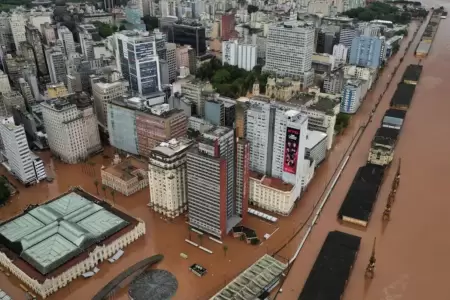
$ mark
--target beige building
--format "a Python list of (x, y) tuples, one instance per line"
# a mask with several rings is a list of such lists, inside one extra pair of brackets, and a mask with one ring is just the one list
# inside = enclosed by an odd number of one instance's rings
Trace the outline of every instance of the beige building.
[(133, 157), (128, 157), (122, 161), (117, 155), (112, 165), (106, 168), (102, 168), (101, 172), (102, 184), (103, 184), (121, 193), (126, 196), (136, 193), (138, 191), (143, 189), (148, 186), (147, 165), (146, 163)]
[(65, 287), (76, 278), (92, 269), (98, 264), (111, 257), (146, 233), (145, 223), (141, 220), (131, 217), (79, 188), (74, 188), (56, 198), (24, 212), (1, 224), (0, 231), (3, 246), (0, 252), (0, 264), (9, 272), (30, 288), (32, 292), (45, 299), (58, 290)]
[(377, 131), (372, 141), (372, 145), (369, 151), (368, 162), (376, 165), (385, 166), (389, 165), (392, 161), (394, 157), (394, 152), (396, 144), (398, 138), (399, 130), (394, 128), (381, 127)]
[(267, 79), (266, 90), (265, 95), (273, 99), (282, 101), (286, 101), (290, 99), (295, 93), (299, 93), (301, 90), (301, 83), (299, 78), (289, 79), (291, 78), (278, 78), (270, 77)]
[(62, 81), (61, 83), (49, 84), (47, 85), (47, 89), (48, 97), (51, 99), (67, 96), (69, 94), (67, 89), (64, 83)]
[(249, 183), (250, 188), (249, 195), (249, 202), (250, 204), (275, 213), (288, 216), (294, 207), (295, 200), (294, 191), (294, 186), (284, 182), (281, 179), (268, 177), (254, 172), (250, 172)]
[(166, 143), (162, 143), (151, 151), (149, 162), (149, 170), (148, 174), (150, 186), (150, 196), (149, 207), (159, 213), (171, 218), (175, 218), (187, 210), (187, 185), (186, 152), (192, 144), (192, 140), (182, 139), (173, 139)]

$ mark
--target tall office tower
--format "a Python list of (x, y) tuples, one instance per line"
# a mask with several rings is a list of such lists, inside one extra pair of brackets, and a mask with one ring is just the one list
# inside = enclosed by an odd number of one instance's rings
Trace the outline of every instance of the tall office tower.
[(63, 42), (62, 43), (64, 51), (65, 56), (68, 57), (70, 53), (75, 53), (76, 51), (74, 39), (72, 32), (65, 26), (59, 25), (61, 26), (57, 27), (57, 31), (58, 39)]
[(4, 72), (0, 70), (0, 93), (3, 93), (11, 91), (11, 88), (10, 83), (8, 77), (8, 75), (4, 73)]
[(41, 34), (38, 28), (29, 23), (27, 23), (25, 27), (25, 33), (27, 42), (32, 46), (38, 72), (41, 76), (43, 75), (47, 75), (48, 73), (42, 42), (41, 43), (42, 38)]
[(42, 161), (30, 151), (24, 129), (22, 125), (15, 126), (14, 119), (12, 118), (2, 119), (0, 126), (0, 134), (5, 148), (4, 152), (7, 162), (12, 174), (13, 174), (24, 184), (30, 184), (46, 178), (45, 168)]
[(74, 164), (85, 160), (88, 156), (97, 152), (102, 148), (99, 135), (97, 122), (88, 96), (84, 94), (71, 94), (56, 100), (45, 101), (41, 103), (41, 108), (49, 145), (51, 151), (63, 161), (70, 164)]
[(158, 56), (160, 60), (164, 60), (166, 59), (167, 45), (167, 35), (159, 30), (160, 29), (154, 29), (153, 33), (154, 39), (155, 37), (156, 51)]
[(345, 27), (343, 27), (340, 32), (339, 43), (342, 44), (350, 50), (354, 38), (356, 38), (359, 34), (359, 30), (353, 27), (347, 26)]
[(225, 97), (220, 97), (220, 96), (205, 101), (205, 115), (204, 119), (214, 125), (220, 126), (224, 126), (232, 128), (234, 127), (235, 119), (236, 101), (233, 99)]
[(237, 66), (246, 70), (250, 71), (256, 66), (257, 62), (257, 45), (239, 43), (237, 39), (232, 41), (226, 41), (222, 42), (222, 62), (230, 65)]
[(20, 55), (20, 42), (25, 41), (26, 41), (25, 32), (25, 28), (26, 20), (25, 16), (23, 12), (19, 10), (14, 10), (12, 14), (10, 15), (9, 20), (11, 29), (16, 50)]
[(273, 72), (281, 76), (300, 76), (303, 88), (308, 87), (313, 84), (314, 74), (311, 68), (312, 62), (312, 56), (314, 49), (314, 41), (315, 31), (313, 27), (301, 25), (295, 21), (287, 23), (270, 26), (267, 40), (266, 49), (266, 63), (263, 69), (268, 72)]
[(57, 39), (54, 26), (49, 23), (45, 23), (40, 25), (41, 32), (43, 36), (43, 42), (47, 45), (49, 46), (55, 44)]
[(240, 97), (242, 98), (237, 99), (236, 103), (235, 116), (236, 136), (239, 138), (245, 138), (246, 136), (247, 111), (249, 103), (249, 99), (244, 97)]
[(190, 149), (187, 155), (188, 197), (189, 221), (190, 225), (221, 239), (225, 235), (236, 225), (242, 220), (236, 210), (243, 212), (242, 207), (238, 209), (236, 206), (235, 171), (236, 162), (235, 157), (236, 152), (234, 130), (224, 127), (214, 127), (203, 134), (197, 146)]
[(192, 141), (187, 139), (173, 139), (167, 142), (164, 142), (152, 149), (149, 158), (149, 175), (150, 196), (149, 206), (155, 211), (171, 218), (175, 218), (187, 210), (187, 178), (186, 155), (189, 148), (192, 145)]
[(347, 63), (348, 53), (348, 48), (342, 44), (338, 44), (333, 47), (333, 57), (335, 58), (336, 64), (337, 65), (344, 65)]
[(19, 88), (22, 95), (25, 100), (27, 107), (29, 107), (34, 104), (35, 104), (36, 101), (34, 97), (31, 89), (30, 86), (27, 81), (26, 82), (24, 78), (19, 78)]
[(339, 34), (334, 32), (335, 31), (327, 31), (327, 29), (323, 29), (319, 31), (317, 38), (317, 43), (315, 51), (317, 53), (323, 53), (332, 54), (333, 48), (333, 46), (337, 44), (339, 38)]
[(105, 76), (99, 76), (91, 75), (92, 94), (93, 98), (95, 111), (99, 125), (107, 132), (107, 103), (116, 100), (120, 100), (125, 95), (128, 82), (124, 80), (121, 75), (118, 71), (113, 71)]
[(159, 59), (156, 52), (155, 37), (148, 36), (148, 32), (143, 32), (124, 31), (115, 34), (116, 43), (118, 46), (116, 50), (116, 60), (118, 68), (121, 72), (125, 79), (129, 81), (131, 91), (137, 94), (145, 97), (161, 90), (161, 84), (159, 63)]
[(15, 46), (9, 17), (9, 14), (3, 11), (4, 12), (0, 12), (0, 45), (4, 47), (5, 52), (10, 52), (14, 50)]
[(236, 213), (245, 220), (248, 211), (249, 191), (249, 176), (250, 166), (249, 143), (244, 139), (239, 139), (236, 143), (236, 182)]
[(205, 116), (204, 106), (205, 108), (205, 98), (203, 94), (207, 93), (211, 93), (214, 91), (212, 86), (210, 83), (201, 81), (196, 79), (186, 82), (181, 83), (181, 91), (183, 95), (195, 105), (195, 110), (192, 114), (199, 116)]
[(166, 58), (168, 70), (169, 83), (176, 81), (177, 77), (176, 53), (176, 44), (172, 43), (167, 43), (166, 48)]
[(97, 29), (94, 25), (90, 24), (81, 24), (77, 26), (80, 44), (82, 53), (85, 59), (89, 60), (93, 60), (95, 58), (94, 53), (93, 44), (94, 46), (94, 42), (93, 35), (91, 34), (96, 34)]
[(51, 82), (54, 83), (58, 83), (62, 82), (66, 83), (66, 68), (65, 66), (66, 60), (65, 56), (60, 47), (55, 46), (51, 47), (45, 46), (45, 55)]
[(206, 33), (205, 28), (200, 24), (194, 22), (186, 23), (174, 23), (172, 26), (172, 34), (169, 34), (169, 42), (172, 42), (176, 44), (186, 45), (190, 45), (195, 51), (195, 56), (200, 56), (206, 53)]
[(360, 36), (353, 39), (350, 55), (349, 63), (358, 66), (365, 67), (378, 68), (381, 64), (385, 55), (385, 40), (377, 37)]
[(237, 37), (237, 32), (235, 31), (236, 21), (235, 17), (235, 13), (226, 13), (222, 15), (221, 20), (221, 32), (220, 34), (222, 41), (228, 41), (229, 39)]

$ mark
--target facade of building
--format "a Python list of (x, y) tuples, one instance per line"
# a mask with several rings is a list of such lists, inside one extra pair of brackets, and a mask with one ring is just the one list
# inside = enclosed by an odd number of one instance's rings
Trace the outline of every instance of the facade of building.
[(9, 82), (8, 75), (4, 73), (4, 72), (0, 70), (0, 93), (4, 93), (9, 92), (11, 91), (11, 87)]
[(221, 16), (221, 32), (220, 34), (222, 41), (227, 41), (234, 37), (235, 35), (235, 29), (236, 23), (235, 14), (233, 13), (226, 13)]
[(256, 66), (257, 62), (257, 46), (250, 44), (245, 44), (239, 43), (236, 39), (231, 41), (222, 41), (222, 60), (223, 64), (227, 64), (237, 66), (246, 70), (250, 71)]
[[(216, 237), (221, 238), (240, 222), (242, 218), (237, 212), (235, 194), (235, 167), (236, 163), (235, 158), (236, 151), (234, 134), (234, 130), (224, 127), (215, 127), (201, 135), (201, 140), (197, 146), (191, 148), (187, 154), (188, 203), (189, 215), (189, 224), (195, 228), (202, 230)], [(245, 213), (241, 208), (241, 213)]]
[(57, 27), (57, 31), (58, 39), (62, 42), (63, 54), (68, 58), (70, 53), (75, 53), (76, 49), (73, 35), (71, 31), (65, 26), (61, 25)]
[(332, 53), (335, 59), (336, 65), (344, 65), (347, 63), (348, 55), (348, 49), (345, 45), (341, 44), (336, 44), (338, 45), (334, 45), (333, 49), (333, 53)]
[(24, 41), (26, 41), (25, 31), (26, 17), (23, 11), (17, 10), (18, 11), (13, 11), (13, 12), (9, 17), (10, 26), (12, 33), (13, 39), (15, 46), (16, 50), (20, 55), (20, 43)]
[(181, 86), (181, 91), (183, 95), (195, 105), (195, 114), (201, 117), (205, 115), (205, 100), (204, 93), (213, 93), (213, 88), (211, 84), (207, 82), (203, 82), (197, 79), (192, 80), (187, 82), (183, 82)]
[(323, 132), (318, 131), (314, 131), (308, 130), (306, 139), (305, 154), (305, 158), (313, 160), (316, 166), (317, 166), (325, 160), (327, 152), (327, 134)]
[(244, 139), (239, 139), (236, 143), (236, 177), (235, 181), (236, 197), (236, 214), (240, 217), (245, 221), (247, 215), (250, 189), (250, 184), (249, 180), (250, 174), (250, 155), (249, 151), (250, 147), (248, 142)]
[(45, 168), (43, 162), (30, 151), (26, 137), (25, 131), (23, 125), (14, 125), (14, 119), (12, 118), (3, 119), (0, 125), (0, 135), (5, 148), (2, 154), (7, 160), (8, 169), (18, 180), (24, 184), (32, 184), (46, 178)]
[(65, 56), (63, 52), (60, 47), (45, 47), (45, 55), (46, 59), (51, 82), (56, 83), (66, 82), (66, 67), (65, 69), (66, 61)]
[(172, 43), (167, 43), (166, 46), (166, 58), (168, 70), (168, 73), (169, 83), (176, 81), (177, 77), (177, 68), (176, 49), (177, 49), (176, 44)]
[[(235, 113), (235, 126), (236, 134), (238, 138), (245, 138), (246, 134), (247, 113), (246, 112), (248, 107), (249, 101), (249, 99), (245, 97), (241, 97), (236, 100)], [(259, 88), (258, 91), (259, 93)]]
[(340, 32), (339, 43), (343, 45), (349, 49), (349, 52), (351, 49), (353, 40), (358, 36), (359, 36), (359, 30), (353, 27), (347, 26), (343, 28), (342, 28)]
[(47, 94), (49, 99), (53, 99), (67, 96), (69, 93), (66, 87), (63, 82), (59, 82), (61, 83), (49, 84), (47, 86)]
[(187, 172), (186, 155), (189, 148), (192, 144), (192, 141), (185, 139), (173, 139), (169, 141), (162, 143), (158, 146), (152, 149), (149, 159), (149, 170), (148, 174), (150, 189), (150, 196), (149, 207), (169, 218), (175, 218), (187, 210)]
[(358, 66), (365, 67), (378, 68), (382, 63), (385, 56), (385, 40), (377, 37), (364, 36), (360, 36), (353, 39), (351, 48), (350, 55), (349, 63)]
[(90, 102), (83, 102), (76, 100), (72, 94), (60, 99), (42, 102), (41, 107), (50, 149), (56, 155), (63, 161), (70, 164), (74, 164), (84, 160), (90, 155), (100, 151), (102, 148), (99, 135), (97, 122)]
[(351, 114), (355, 114), (358, 109), (361, 103), (362, 88), (362, 84), (361, 80), (348, 80), (343, 89), (342, 96), (341, 108), (341, 112)]
[(138, 155), (138, 147), (136, 127), (136, 111), (133, 107), (129, 107), (121, 102), (112, 101), (107, 103), (107, 118), (109, 137), (109, 141), (112, 146), (128, 153)]
[(142, 32), (130, 31), (121, 31), (120, 33), (116, 33), (115, 36), (116, 42), (118, 46), (116, 50), (116, 61), (118, 69), (122, 74), (125, 79), (129, 81), (131, 91), (133, 91), (136, 95), (145, 96), (161, 91), (161, 78), (159, 62), (159, 58), (156, 49), (155, 37)]
[(4, 11), (0, 13), (0, 45), (5, 48), (4, 49), (5, 52), (10, 52), (14, 50), (15, 50), (15, 45), (11, 28), (11, 26), (9, 18), (9, 14)]
[(33, 47), (34, 58), (35, 58), (37, 69), (40, 75), (47, 75), (48, 71), (45, 58), (42, 42), (42, 36), (38, 28), (29, 23), (27, 23), (25, 27), (25, 34), (27, 42)]
[(149, 182), (147, 173), (148, 167), (146, 163), (133, 157), (128, 157), (123, 160), (122, 161), (116, 153), (116, 155), (112, 165), (106, 168), (102, 168), (101, 172), (102, 184), (107, 186), (117, 191), (126, 196), (131, 195), (147, 187)]
[(311, 69), (312, 61), (312, 56), (314, 49), (314, 42), (315, 32), (314, 27), (299, 25), (295, 22), (273, 25), (269, 29), (266, 47), (266, 63), (263, 69), (268, 72), (273, 72), (278, 75), (291, 77), (296, 76), (300, 77), (304, 87), (312, 85), (314, 75)]
[(206, 53), (206, 33), (205, 28), (200, 24), (195, 23), (189, 24), (177, 23), (172, 24), (172, 31), (169, 35), (169, 42), (182, 45), (188, 45), (192, 47), (195, 51), (195, 56), (200, 56)]
[[(65, 286), (84, 273), (92, 269), (100, 263), (115, 255), (119, 250), (124, 248), (145, 234), (146, 230), (145, 224), (142, 220), (136, 219), (112, 207), (105, 202), (78, 188), (73, 188), (70, 191), (37, 207), (25, 211), (20, 215), (3, 223), (0, 227), (0, 236), (7, 251), (0, 251), (0, 264), (8, 271), (29, 287), (31, 291), (44, 299)], [(60, 253), (63, 246), (65, 256), (49, 255), (47, 253)], [(23, 222), (32, 225), (23, 230)], [(67, 263), (71, 257), (72, 263)], [(14, 246), (19, 243), (20, 247)], [(46, 257), (45, 261), (42, 256)]]

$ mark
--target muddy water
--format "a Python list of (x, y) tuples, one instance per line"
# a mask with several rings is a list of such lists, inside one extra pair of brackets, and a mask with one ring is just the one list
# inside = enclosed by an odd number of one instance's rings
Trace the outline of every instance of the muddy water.
[[(389, 88), (378, 110), (359, 143), (321, 216), (320, 220), (298, 258), (277, 299), (296, 299), (301, 290), (328, 232), (335, 229), (361, 236), (362, 240), (361, 248), (343, 299), (352, 300), (387, 300), (396, 299), (411, 300), (434, 299), (445, 300), (450, 298), (450, 291), (448, 287), (450, 242), (446, 233), (450, 225), (450, 203), (447, 198), (450, 175), (450, 162), (448, 158), (450, 143), (446, 137), (450, 126), (448, 115), (450, 104), (448, 100), (450, 74), (450, 37), (448, 33), (450, 26), (449, 20), (443, 20), (429, 56), (423, 60), (424, 70), (398, 144), (396, 150), (396, 158), (402, 157), (402, 175), (400, 185), (389, 223), (382, 222), (381, 217), (398, 161), (395, 161), (382, 188), (367, 231), (346, 227), (336, 222), (336, 214), (358, 167), (365, 163), (371, 139), (395, 89), (395, 84)], [(370, 283), (364, 279), (364, 273), (371, 251), (374, 237), (377, 237), (376, 252), (377, 263), (375, 277)], [(419, 62), (413, 55), (414, 47), (411, 48), (393, 81), (398, 82), (407, 64)], [(442, 2), (426, 2), (429, 6), (450, 5)], [(414, 45), (418, 43), (418, 36)]]
[[(429, 233), (434, 226), (444, 228), (446, 219), (439, 218), (436, 214), (445, 214), (443, 192), (433, 193), (436, 197), (426, 197), (426, 191), (444, 189), (446, 160), (432, 162), (442, 153), (449, 152), (444, 142), (444, 131), (448, 124), (444, 124), (446, 108), (443, 97), (450, 87), (442, 86), (444, 93), (440, 94), (430, 88), (437, 83), (436, 76), (444, 78), (446, 63), (441, 60), (448, 55), (448, 40), (443, 29), (447, 21), (443, 21), (430, 57), (426, 59), (424, 77), (416, 93), (414, 105), (408, 117), (397, 152), (403, 159), (402, 181), (392, 216), (392, 220), (382, 234), (379, 220), (384, 200), (379, 201), (375, 209), (371, 223), (366, 233), (341, 227), (335, 221), (337, 210), (358, 167), (364, 163), (371, 139), (394, 91), (394, 84), (390, 88), (349, 163), (315, 229), (286, 282), (282, 299), (296, 299), (327, 232), (336, 228), (363, 235), (363, 242), (358, 261), (348, 287), (346, 297), (351, 300), (364, 299), (364, 284), (362, 273), (369, 255), (373, 235), (379, 238), (377, 276), (368, 290), (369, 299), (383, 299), (383, 288), (397, 284), (406, 277), (409, 281), (408, 288), (425, 286), (435, 273), (439, 278), (443, 278), (445, 263), (434, 266), (449, 249), (440, 240), (442, 235), (436, 235), (435, 241)], [(89, 279), (78, 279), (62, 290), (53, 295), (48, 299), (88, 299), (122, 271), (143, 258), (159, 253), (166, 257), (158, 267), (173, 272), (179, 281), (179, 289), (174, 299), (206, 299), (265, 253), (274, 253), (304, 223), (358, 129), (365, 121), (374, 104), (390, 79), (388, 74), (392, 71), (400, 57), (394, 57), (344, 134), (338, 138), (334, 149), (330, 153), (328, 159), (319, 169), (307, 192), (289, 218), (282, 218), (275, 226), (250, 216), (246, 225), (256, 230), (259, 236), (275, 232), (271, 238), (258, 246), (252, 246), (228, 236), (224, 241), (229, 248), (225, 256), (222, 246), (206, 239), (202, 240), (203, 245), (215, 253), (210, 255), (184, 242), (188, 235), (187, 226), (181, 217), (172, 222), (165, 221), (146, 207), (149, 195), (147, 189), (129, 197), (115, 194), (116, 207), (146, 221), (147, 235), (125, 249), (125, 255), (113, 265), (108, 262), (100, 264), (100, 273)], [(19, 212), (29, 204), (40, 203), (65, 191), (71, 186), (78, 185), (92, 193), (97, 194), (93, 181), (100, 178), (100, 166), (110, 164), (110, 159), (100, 156), (94, 158), (95, 166), (67, 165), (52, 160), (48, 153), (41, 153), (47, 168), (57, 178), (52, 184), (41, 183), (37, 186), (22, 189), (7, 207), (0, 209), (0, 218), (5, 219)], [(15, 299), (26, 299), (15, 280), (0, 273), (0, 287), (8, 292)], [(198, 278), (187, 270), (192, 263), (199, 263), (208, 269), (208, 274), (203, 278)], [(291, 257), (302, 236), (300, 233), (291, 243), (280, 252), (280, 259)], [(415, 61), (411, 52), (393, 80), (398, 81), (407, 63)], [(125, 288), (115, 294), (114, 299), (127, 299)], [(441, 298), (407, 296), (403, 299), (449, 299)], [(385, 199), (388, 192), (384, 186), (379, 199)], [(431, 209), (442, 207), (430, 219)], [(190, 257), (186, 260), (180, 258), (181, 251)], [(407, 39), (411, 37), (416, 25), (413, 24)], [(419, 135), (424, 140), (424, 144), (417, 143)], [(192, 233), (191, 239), (198, 242), (198, 237)], [(111, 195), (107, 192), (106, 201), (111, 201)], [(437, 286), (439, 282), (436, 278), (431, 286)], [(429, 202), (431, 206), (425, 207), (420, 204)], [(100, 189), (100, 197), (106, 197)], [(430, 107), (425, 101), (434, 103)], [(427, 245), (437, 245), (434, 249)], [(402, 43), (403, 50), (407, 43)], [(392, 179), (391, 171), (388, 180)]]

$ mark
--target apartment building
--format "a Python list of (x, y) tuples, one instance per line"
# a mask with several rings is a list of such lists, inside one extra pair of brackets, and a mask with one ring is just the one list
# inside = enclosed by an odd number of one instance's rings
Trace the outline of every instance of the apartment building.
[(203, 82), (195, 78), (189, 81), (181, 83), (181, 91), (183, 95), (195, 105), (195, 110), (193, 114), (201, 117), (205, 115), (205, 104), (206, 98), (203, 94), (212, 94), (214, 90), (211, 84), (207, 82)]
[(42, 36), (38, 28), (31, 24), (32, 23), (27, 23), (25, 27), (25, 31), (26, 41), (32, 46), (38, 72), (42, 76), (48, 74), (48, 71), (45, 58), (44, 51), (42, 43)]
[[(241, 221), (242, 217), (237, 214), (235, 193), (236, 189), (235, 180), (235, 168), (236, 162), (235, 157), (236, 151), (234, 130), (224, 127), (215, 127), (203, 134), (197, 146), (191, 147), (187, 155), (188, 200), (189, 218), (189, 224), (194, 227), (221, 239), (228, 232)], [(246, 212), (241, 207), (240, 211), (245, 214)]]
[(42, 102), (41, 107), (50, 149), (56, 155), (63, 161), (70, 164), (74, 164), (84, 160), (90, 155), (96, 153), (102, 149), (98, 129), (97, 123), (90, 100), (85, 94), (71, 94), (63, 98)]
[(385, 56), (385, 42), (384, 38), (375, 37), (367, 36), (360, 36), (353, 39), (351, 48), (350, 52), (350, 56), (349, 63), (358, 66), (365, 67), (378, 68), (382, 63)]
[(45, 49), (45, 55), (51, 82), (56, 83), (66, 82), (66, 58), (61, 48), (56, 46), (52, 47), (46, 46)]
[(231, 41), (222, 41), (222, 62), (230, 65), (237, 66), (246, 70), (250, 71), (256, 66), (257, 62), (257, 45), (239, 43), (238, 39)]
[(9, 17), (10, 26), (16, 50), (20, 55), (20, 43), (24, 41), (26, 41), (25, 31), (26, 19), (25, 12), (19, 9), (20, 10), (14, 10)]
[(65, 56), (68, 57), (70, 53), (75, 53), (76, 49), (73, 35), (72, 33), (66, 26), (58, 25), (57, 28), (57, 32), (58, 38), (62, 43), (62, 51)]
[(36, 156), (30, 151), (26, 137), (25, 131), (23, 125), (14, 125), (14, 119), (11, 117), (2, 120), (0, 124), (0, 135), (5, 148), (2, 154), (6, 160), (6, 167), (18, 180), (24, 184), (32, 184), (46, 178), (46, 175), (44, 165), (41, 159)]
[(343, 89), (341, 107), (341, 112), (351, 114), (355, 114), (358, 109), (361, 103), (362, 97), (362, 86), (363, 84), (361, 80), (348, 80)]
[(149, 158), (149, 170), (148, 174), (150, 189), (150, 196), (149, 207), (155, 211), (162, 214), (167, 217), (174, 218), (186, 211), (188, 203), (187, 198), (187, 165), (186, 163), (188, 150), (192, 144), (191, 140), (182, 138), (180, 139), (172, 139), (167, 142), (164, 142), (152, 149)]
[(145, 162), (133, 157), (128, 157), (123, 160), (122, 161), (117, 153), (111, 166), (104, 168), (102, 168), (101, 173), (102, 184), (105, 185), (126, 196), (131, 195), (147, 187), (148, 185), (148, 167)]

